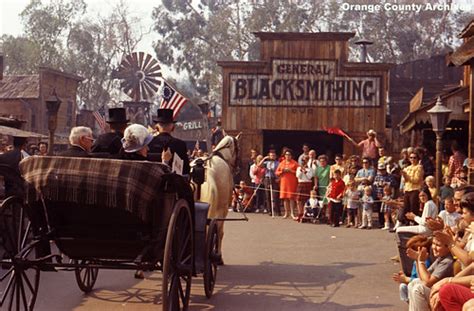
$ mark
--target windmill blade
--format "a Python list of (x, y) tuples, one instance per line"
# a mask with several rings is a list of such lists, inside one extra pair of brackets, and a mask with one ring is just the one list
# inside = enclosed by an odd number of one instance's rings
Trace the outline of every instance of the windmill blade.
[(150, 54), (147, 54), (145, 60), (145, 62), (143, 64), (144, 71), (147, 71), (148, 69), (149, 68), (158, 62), (152, 58)]
[(151, 83), (147, 80), (146, 81), (145, 79), (144, 84), (149, 92), (150, 93), (149, 98), (152, 98), (157, 91), (158, 91), (158, 87)]
[(120, 86), (124, 92), (134, 100), (139, 101), (143, 99), (151, 99), (157, 93), (162, 82), (161, 81), (162, 76), (160, 64), (150, 55), (143, 52), (134, 52), (123, 57), (118, 69), (112, 72), (112, 77), (118, 79), (122, 79)]
[(161, 85), (161, 81), (159, 80), (152, 79), (148, 77), (145, 81), (145, 82), (153, 88), (155, 92), (157, 91), (159, 86)]
[(139, 52), (138, 55), (138, 67), (143, 69), (144, 68), (143, 64), (144, 58), (145, 53), (143, 52)]

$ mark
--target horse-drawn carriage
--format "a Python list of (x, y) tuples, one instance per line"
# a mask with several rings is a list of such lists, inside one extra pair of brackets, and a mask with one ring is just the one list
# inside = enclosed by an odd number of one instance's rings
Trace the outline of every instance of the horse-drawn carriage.
[[(207, 297), (212, 296), (220, 255), (217, 219), (208, 219), (209, 203), (194, 202), (192, 186), (183, 177), (170, 172), (168, 167), (159, 163), (86, 158), (32, 157), (21, 161), (20, 167), (25, 183), (24, 196), (10, 196), (0, 204), (0, 235), (3, 252), (0, 259), (1, 275), (0, 309), (13, 310), (32, 310), (37, 296), (41, 273), (60, 269), (73, 270), (79, 287), (85, 293), (92, 291), (100, 269), (162, 271), (162, 310), (176, 310), (187, 309), (190, 296), (192, 276), (203, 273), (205, 293)], [(7, 174), (8, 168), (0, 168), (0, 175)]]

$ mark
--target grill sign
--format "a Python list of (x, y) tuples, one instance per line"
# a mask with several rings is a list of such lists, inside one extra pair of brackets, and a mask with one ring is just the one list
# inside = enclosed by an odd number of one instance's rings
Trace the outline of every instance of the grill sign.
[(336, 63), (332, 61), (303, 61), (273, 60), (272, 75), (256, 74), (231, 74), (230, 105), (239, 106), (243, 105), (270, 106), (333, 106), (374, 107), (380, 105), (380, 77), (362, 77), (336, 76)]

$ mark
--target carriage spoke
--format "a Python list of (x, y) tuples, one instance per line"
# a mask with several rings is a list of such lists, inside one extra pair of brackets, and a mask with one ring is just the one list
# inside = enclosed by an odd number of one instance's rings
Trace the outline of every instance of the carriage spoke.
[(191, 260), (192, 256), (190, 253), (189, 255), (184, 258), (181, 262), (182, 264), (186, 264), (187, 263)]
[(25, 280), (25, 284), (26, 283), (28, 287), (32, 294), (33, 293), (35, 292), (33, 286), (31, 284), (30, 279), (29, 281), (27, 274), (26, 276), (26, 272), (22, 272), (22, 276)]
[(4, 282), (3, 281), (10, 273), (12, 273), (13, 269), (13, 265), (12, 267), (10, 267), (8, 271), (0, 278), (0, 282)]
[(9, 280), (7, 284), (6, 288), (3, 294), (2, 300), (0, 302), (0, 306), (2, 306), (5, 301), (6, 297), (7, 298), (9, 291), (10, 293), (11, 286), (13, 282), (14, 276), (14, 274), (13, 273)]
[(187, 233), (186, 238), (183, 244), (180, 245), (182, 245), (182, 249), (181, 247), (179, 258), (182, 258), (184, 254), (184, 252), (188, 250), (188, 246), (191, 240), (190, 234), (189, 236)]
[(85, 268), (86, 272), (85, 285), (88, 286), (90, 285), (90, 269), (86, 268), (86, 270)]
[(17, 241), (16, 245), (17, 249), (15, 249), (19, 252), (21, 249), (21, 243), (23, 239), (22, 235), (23, 227), (23, 208), (20, 208), (20, 212), (19, 225), (18, 231), (14, 231), (17, 232)]
[(181, 300), (183, 302), (183, 306), (185, 301), (185, 296), (182, 286), (181, 282), (178, 278), (178, 287), (179, 293)]
[(22, 274), (21, 272), (18, 279), (19, 283), (18, 281), (21, 291), (21, 293), (23, 304), (25, 306), (25, 310), (26, 309), (28, 305), (26, 297), (25, 290), (23, 284), (22, 278)]
[(21, 281), (20, 283), (18, 279), (16, 281), (17, 285), (16, 298), (17, 308), (15, 308), (19, 311), (20, 311), (21, 301)]
[[(29, 220), (24, 234), (23, 239), (21, 243), (21, 248), (19, 249), (23, 249), (26, 243), (30, 230), (31, 226), (31, 222)], [(30, 252), (29, 250), (28, 253)], [(26, 254), (25, 257), (27, 256)]]

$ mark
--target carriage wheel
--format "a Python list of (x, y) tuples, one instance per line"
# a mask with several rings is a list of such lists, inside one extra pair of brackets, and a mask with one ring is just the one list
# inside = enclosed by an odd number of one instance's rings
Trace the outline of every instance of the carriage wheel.
[(0, 226), (2, 229), (2, 235), (3, 245), (5, 252), (3, 260), (10, 263), (3, 265), (6, 272), (0, 276), (0, 282), (8, 280), (3, 292), (0, 293), (0, 305), (1, 309), (10, 310), (33, 310), (38, 292), (40, 273), (38, 266), (28, 266), (27, 261), (32, 248), (26, 252), (20, 257), (17, 256), (25, 247), (29, 241), (31, 232), (31, 228), (30, 223), (24, 212), (23, 201), (17, 197), (8, 197), (0, 206)]
[(205, 256), (204, 271), (203, 276), (205, 293), (207, 298), (211, 298), (213, 293), (217, 275), (217, 265), (219, 261), (219, 243), (218, 226), (217, 222), (214, 218), (210, 224), (208, 228), (207, 234)]
[(168, 225), (167, 235), (164, 254), (163, 264), (162, 298), (163, 310), (168, 311), (183, 310), (187, 310), (189, 302), (194, 258), (194, 235), (190, 210), (186, 201), (180, 198), (176, 203)]
[[(91, 292), (94, 286), (97, 279), (99, 270), (98, 268), (82, 267), (78, 267), (76, 268), (75, 269), (75, 275), (77, 283), (79, 287), (84, 293), (88, 293)], [(76, 264), (80, 263), (82, 265), (92, 264), (93, 262), (85, 260), (81, 260), (79, 263), (76, 259), (74, 262)]]

